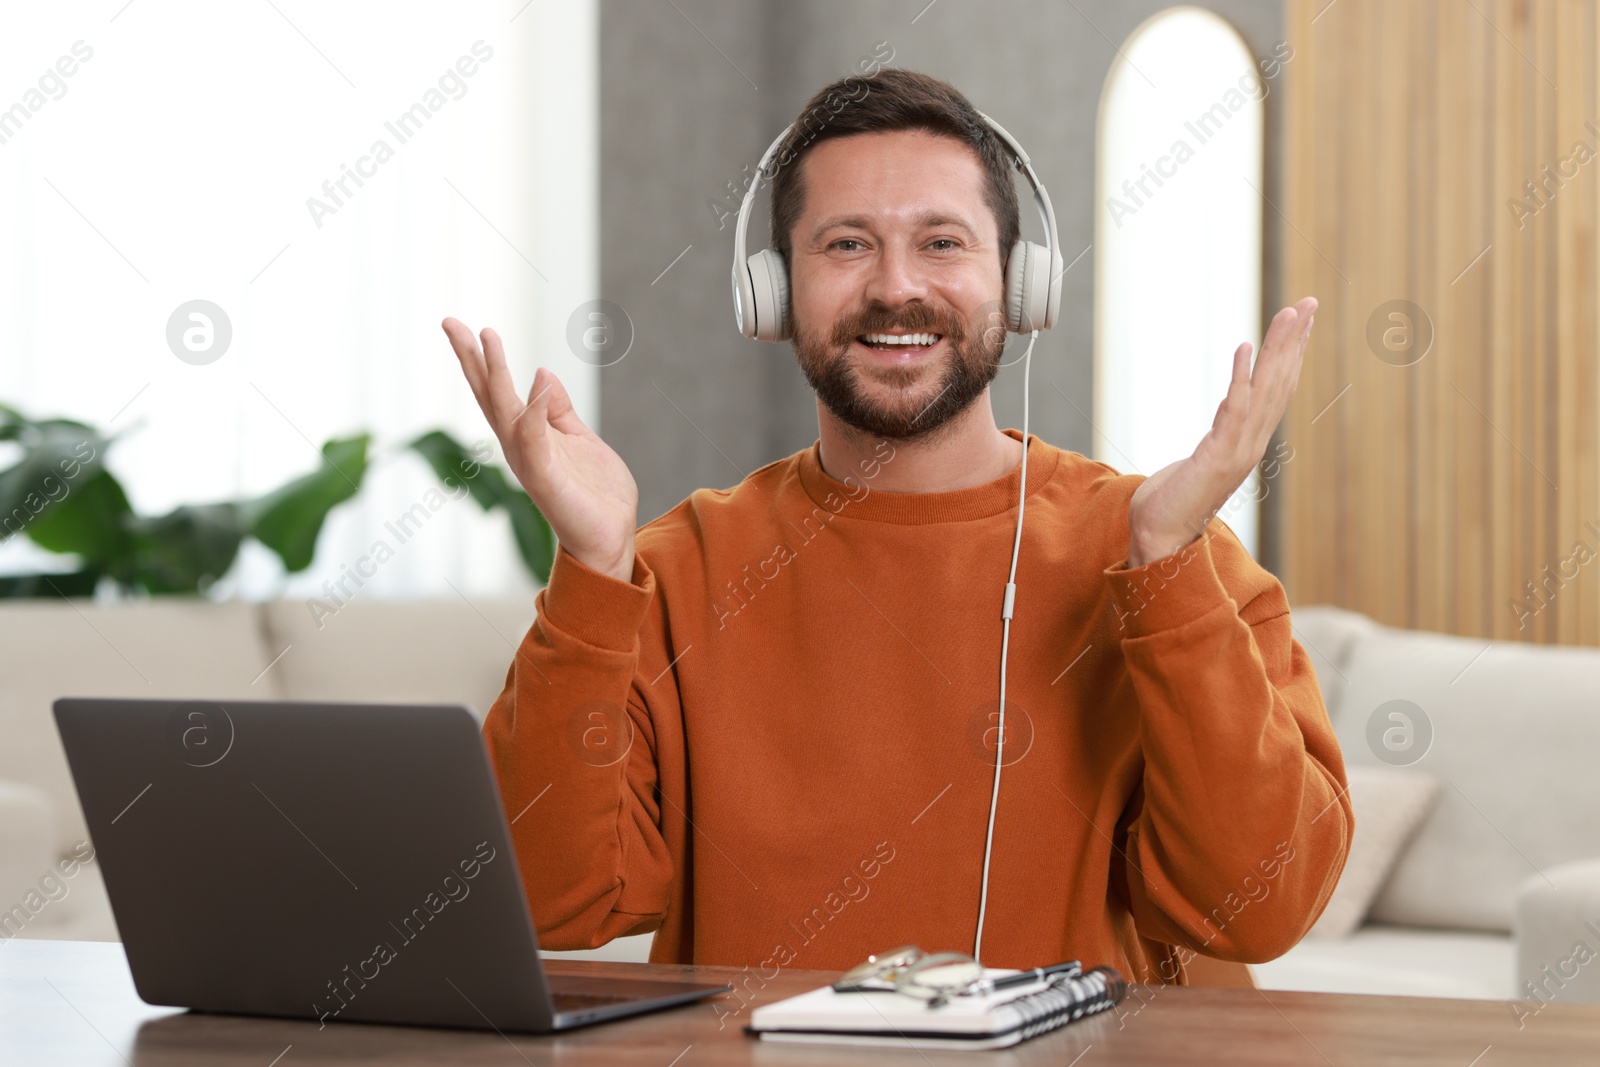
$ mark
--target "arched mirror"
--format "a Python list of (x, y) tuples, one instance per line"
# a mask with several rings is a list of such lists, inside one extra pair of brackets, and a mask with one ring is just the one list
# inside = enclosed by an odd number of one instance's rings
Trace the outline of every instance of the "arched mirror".
[[(1234, 29), (1215, 13), (1196, 7), (1174, 7), (1147, 19), (1123, 44), (1104, 84), (1098, 121), (1095, 342), (1095, 457), (1123, 471), (1148, 475), (1190, 454), (1209, 428), (1230, 381), (1233, 350), (1245, 339), (1257, 344), (1261, 318), (1263, 101), (1273, 84)], [(1267, 490), (1257, 471), (1218, 513), (1254, 555), (1257, 550), (1259, 502)]]

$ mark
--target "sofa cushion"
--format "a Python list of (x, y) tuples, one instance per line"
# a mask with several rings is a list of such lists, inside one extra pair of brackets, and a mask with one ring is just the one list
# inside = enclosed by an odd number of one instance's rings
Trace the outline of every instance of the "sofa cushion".
[(1528, 878), (1520, 888), (1515, 907), (1514, 933), (1517, 951), (1518, 993), (1535, 1013), (1542, 1002), (1600, 1003), (1600, 857), (1592, 860), (1552, 867)]
[(91, 857), (87, 862), (79, 862), (76, 855), (84, 855), (89, 846), (80, 844), (77, 854), (57, 858), (48, 867), (34, 873), (35, 886), (39, 891), (37, 896), (19, 898), (29, 907), (29, 915), (24, 926), (15, 936), (25, 939), (118, 941), (120, 937), (98, 863)]
[(1307, 653), (1319, 682), (1326, 706), (1331, 710), (1340, 702), (1345, 685), (1344, 669), (1357, 638), (1373, 633), (1377, 625), (1363, 614), (1330, 605), (1309, 605), (1292, 609), (1291, 618), (1292, 635)]
[(1350, 935), (1364, 922), (1372, 902), (1398, 858), (1436, 799), (1439, 783), (1430, 775), (1410, 769), (1354, 765), (1347, 767), (1349, 794), (1354, 811), (1355, 826), (1347, 860), (1329, 903), (1307, 936), (1314, 938), (1342, 938)]
[[(1551, 865), (1600, 856), (1600, 776), (1593, 774), (1594, 753), (1600, 752), (1600, 720), (1593, 698), (1600, 689), (1600, 650), (1544, 647), (1376, 627), (1357, 639), (1343, 668), (1345, 688), (1331, 715), (1348, 765), (1409, 764), (1441, 780), (1440, 796), (1372, 905), (1370, 919), (1387, 923), (1510, 933), (1515, 890), (1526, 877)], [(1403, 721), (1415, 729), (1409, 750), (1394, 751), (1383, 736)]]
[[(1258, 988), (1322, 992), (1504, 1000), (1514, 997), (1515, 948), (1509, 936), (1466, 931), (1424, 930), (1368, 924), (1346, 939), (1304, 941), (1275, 961), (1249, 966)], [(1505, 1011), (1504, 1005), (1493, 1005), (1494, 1010)]]
[(349, 601), (332, 614), (295, 600), (278, 600), (264, 606), (267, 627), (274, 649), (289, 649), (273, 669), (288, 699), (351, 702), (442, 703), (465, 704), (481, 719), (503, 687), (516, 650), (537, 615), (534, 598), (513, 599), (396, 601), (374, 599)]
[[(54, 875), (54, 862), (57, 855), (51, 802), (42, 791), (34, 787), (0, 779), (0, 940), (18, 935), (31, 921), (43, 897), (38, 893), (40, 880)], [(48, 894), (53, 883), (47, 883), (42, 890)]]
[(616, 938), (599, 948), (591, 949), (556, 951), (540, 950), (540, 956), (545, 960), (580, 959), (647, 963), (654, 936), (653, 932)]
[(272, 673), (261, 674), (271, 658), (264, 647), (254, 604), (216, 603), (192, 597), (165, 597), (152, 600), (98, 604), (88, 600), (14, 600), (0, 610), (0, 708), (0, 777), (36, 786), (49, 797), (55, 816), (55, 852), (65, 854), (88, 835), (54, 722), (51, 703), (62, 696), (270, 699), (281, 696)]

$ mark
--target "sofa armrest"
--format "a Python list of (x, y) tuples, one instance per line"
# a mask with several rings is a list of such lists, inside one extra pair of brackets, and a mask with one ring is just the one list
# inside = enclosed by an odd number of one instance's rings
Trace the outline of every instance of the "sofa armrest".
[(1551, 867), (1525, 880), (1518, 889), (1514, 905), (1513, 926), (1517, 959), (1517, 994), (1524, 999), (1544, 1003), (1600, 1003), (1600, 858)]
[[(15, 936), (32, 916), (25, 906), (26, 893), (36, 889), (40, 878), (51, 871), (53, 858), (54, 814), (51, 803), (44, 792), (31, 786), (0, 779), (0, 941)], [(15, 907), (24, 907), (19, 917), (12, 916)]]

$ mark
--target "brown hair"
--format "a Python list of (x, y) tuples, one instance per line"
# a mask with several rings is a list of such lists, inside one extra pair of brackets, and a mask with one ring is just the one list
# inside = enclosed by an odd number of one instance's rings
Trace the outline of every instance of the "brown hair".
[(851, 75), (822, 88), (807, 102), (772, 161), (771, 245), (791, 264), (791, 232), (803, 212), (805, 188), (800, 164), (810, 149), (825, 140), (865, 133), (919, 130), (961, 141), (975, 152), (986, 174), (985, 201), (998, 223), (1001, 269), (1021, 231), (1012, 152), (964, 95), (947, 82), (923, 73), (885, 67), (868, 78)]

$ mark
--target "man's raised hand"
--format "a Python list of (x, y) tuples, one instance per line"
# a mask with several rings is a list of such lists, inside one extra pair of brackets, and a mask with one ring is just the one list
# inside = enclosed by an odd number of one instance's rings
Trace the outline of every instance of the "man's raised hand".
[(1283, 308), (1273, 317), (1252, 372), (1250, 358), (1252, 347), (1247, 341), (1235, 350), (1229, 391), (1218, 409), (1212, 427), (1191, 456), (1159, 470), (1139, 485), (1129, 504), (1130, 549), (1127, 565), (1132, 568), (1169, 555), (1198, 538), (1207, 523), (1259, 464), (1297, 384), (1317, 302), (1308, 296), (1292, 307)]
[(495, 434), (512, 471), (551, 526), (562, 547), (587, 567), (627, 582), (632, 578), (638, 503), (637, 485), (622, 459), (580, 420), (562, 384), (548, 368), (538, 368), (526, 403), (515, 389), (499, 336), (491, 328), (481, 331), (482, 347), (469, 328), (455, 318), (444, 318), (442, 325), (478, 403)]

